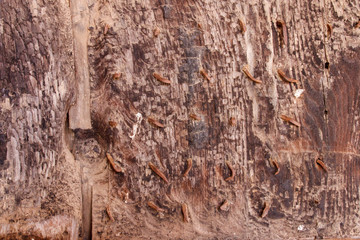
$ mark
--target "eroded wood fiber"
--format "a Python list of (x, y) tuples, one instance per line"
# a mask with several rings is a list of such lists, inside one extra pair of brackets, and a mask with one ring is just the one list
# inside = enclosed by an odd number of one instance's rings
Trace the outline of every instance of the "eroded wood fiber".
[[(56, 24), (66, 29), (71, 26), (70, 12), (62, 0), (59, 9), (51, 3), (33, 5), (18, 1), (0, 1), (0, 72), (0, 78), (4, 85), (1, 95), (0, 143), (6, 143), (6, 150), (0, 146), (0, 160), (2, 204), (12, 202), (0, 216), (1, 221), (33, 219), (34, 223), (53, 214), (65, 213), (75, 218), (74, 223), (81, 225), (81, 205), (69, 200), (88, 196), (82, 207), (91, 213), (91, 222), (84, 234), (93, 238), (157, 239), (250, 239), (329, 238), (358, 236), (360, 149), (359, 54), (359, 30), (356, 26), (360, 6), (343, 1), (229, 1), (206, 0), (202, 1), (89, 1), (88, 8), (90, 19), (88, 49), (92, 129), (69, 131), (66, 122), (66, 115), (74, 94), (74, 63), (71, 54), (71, 31), (62, 31)], [(35, 199), (40, 199), (42, 211), (38, 218), (32, 212), (20, 216), (17, 206), (38, 206)], [(105, 159), (108, 152), (121, 163), (122, 171), (114, 171)], [(92, 189), (91, 195), (81, 192), (81, 182), (71, 177), (81, 173), (83, 184)], [(40, 198), (36, 192), (28, 193), (18, 185), (26, 181), (30, 190), (43, 189)], [(31, 24), (33, 36), (27, 23), (36, 15), (45, 12)], [(71, 226), (73, 218), (62, 218), (65, 226)], [(10, 234), (26, 235), (26, 227)], [(305, 90), (300, 98), (294, 94), (300, 89)], [(328, 29), (326, 23), (332, 23), (331, 38)], [(55, 16), (55, 21), (48, 21), (49, 15)], [(321, 155), (325, 170), (318, 161)], [(239, 27), (239, 18), (245, 25)], [(122, 73), (116, 79), (113, 73)]]

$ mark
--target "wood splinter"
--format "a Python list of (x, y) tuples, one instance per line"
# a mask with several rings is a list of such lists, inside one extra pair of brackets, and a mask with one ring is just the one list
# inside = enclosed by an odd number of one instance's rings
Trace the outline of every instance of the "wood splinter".
[(318, 159), (317, 157), (316, 162), (325, 172), (327, 172), (327, 168), (324, 162), (319, 158)]
[(201, 120), (201, 118), (195, 114), (191, 113), (190, 115), (189, 113), (189, 117), (194, 120), (199, 121)]
[(210, 78), (203, 68), (202, 67), (199, 71), (202, 76), (207, 80), (210, 81), (211, 79)]
[(276, 160), (271, 160), (271, 161), (276, 168), (276, 172), (273, 174), (276, 175), (280, 172), (280, 168), (279, 165)]
[(150, 117), (148, 117), (148, 122), (154, 126), (161, 128), (164, 128), (165, 126), (163, 124), (156, 120)]
[(154, 71), (153, 76), (154, 78), (160, 82), (166, 84), (171, 84), (171, 81), (170, 80), (163, 77), (159, 74), (155, 72)]
[(228, 200), (226, 200), (221, 204), (222, 205), (218, 208), (223, 211), (228, 211), (230, 206), (228, 205), (230, 205)]
[(277, 20), (276, 23), (277, 28), (278, 26), (279, 31), (280, 45), (282, 46), (287, 45), (287, 34), (286, 25), (284, 21), (282, 20)]
[(114, 217), (113, 217), (110, 209), (110, 205), (109, 204), (106, 208), (106, 212), (111, 222), (114, 222), (115, 221)]
[(356, 28), (360, 28), (360, 19), (355, 25), (354, 27)]
[(160, 35), (160, 30), (157, 26), (153, 31), (153, 33), (154, 37), (158, 37), (159, 33)]
[(234, 180), (234, 176), (235, 174), (234, 170), (229, 161), (226, 161), (226, 164), (230, 170), (231, 174), (228, 178), (225, 179), (225, 181), (230, 181)]
[(120, 73), (114, 73), (113, 75), (113, 79), (116, 80), (120, 79), (120, 78), (122, 74)]
[(248, 66), (244, 66), (242, 69), (242, 70), (249, 79), (256, 83), (262, 83), (262, 81), (254, 78), (249, 71), (247, 67)]
[(184, 174), (183, 175), (185, 178), (187, 176), (190, 171), (192, 167), (192, 159), (190, 158), (188, 159), (187, 160), (187, 168)]
[(157, 206), (154, 202), (150, 201), (147, 202), (149, 203), (147, 203), (149, 207), (153, 209), (158, 212), (164, 212), (165, 210)]
[(277, 69), (277, 71), (279, 75), (281, 78), (282, 79), (287, 82), (292, 83), (298, 83), (298, 80), (293, 79), (286, 76), (284, 72), (280, 69)]
[(235, 126), (236, 125), (236, 121), (235, 117), (230, 117), (229, 121), (229, 125), (231, 126)]
[(299, 122), (294, 119), (284, 115), (281, 115), (280, 118), (286, 122), (288, 122), (298, 127), (302, 126), (301, 125)]
[(117, 122), (113, 121), (110, 121), (108, 122), (111, 127), (116, 127), (117, 126)]
[(326, 24), (327, 30), (327, 38), (329, 39), (331, 37), (333, 30), (332, 26), (328, 23)]
[(110, 28), (110, 25), (109, 24), (105, 24), (104, 29), (104, 34), (105, 36)]
[(266, 202), (264, 204), (263, 212), (262, 210), (261, 218), (262, 218), (266, 217), (268, 213), (270, 208), (270, 204)]
[(117, 165), (112, 157), (109, 153), (106, 153), (106, 156), (110, 164), (114, 170), (114, 171), (118, 173), (123, 172), (122, 168)]
[(183, 215), (183, 221), (187, 223), (188, 221), (189, 223), (189, 218), (188, 207), (186, 203), (183, 203), (181, 207)]
[(148, 164), (151, 169), (161, 178), (167, 183), (168, 183), (168, 181), (164, 173), (161, 172), (155, 165), (150, 162), (148, 163), (150, 164)]
[(242, 35), (243, 34), (246, 32), (246, 26), (244, 22), (240, 19), (239, 18), (239, 23)]

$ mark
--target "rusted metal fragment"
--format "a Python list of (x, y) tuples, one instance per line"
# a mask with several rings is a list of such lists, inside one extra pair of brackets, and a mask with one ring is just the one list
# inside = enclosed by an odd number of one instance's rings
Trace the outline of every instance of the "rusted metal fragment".
[(112, 156), (108, 153), (106, 153), (106, 156), (110, 164), (114, 170), (114, 171), (118, 173), (123, 172), (122, 168), (116, 164)]
[(190, 218), (189, 216), (188, 207), (186, 203), (183, 203), (181, 206), (183, 216), (183, 220), (185, 223), (189, 222)]
[(114, 73), (113, 75), (113, 79), (116, 80), (120, 79), (120, 78), (122, 74), (120, 73)]
[(154, 202), (150, 201), (147, 202), (149, 203), (147, 203), (149, 207), (153, 209), (158, 212), (164, 212), (165, 210), (156, 205)]
[(277, 69), (277, 71), (279, 75), (281, 78), (282, 79), (287, 82), (292, 83), (298, 83), (298, 80), (293, 79), (286, 76), (284, 72), (280, 69)]
[(187, 160), (187, 168), (183, 176), (186, 177), (190, 171), (192, 167), (192, 159), (190, 158), (188, 159)]
[(242, 69), (242, 70), (248, 78), (252, 81), (256, 83), (260, 83), (261, 85), (262, 81), (261, 80), (255, 79), (249, 71), (247, 67), (248, 66), (244, 66)]
[(153, 118), (149, 117), (148, 118), (148, 122), (154, 126), (161, 128), (164, 128), (165, 127), (164, 124), (161, 123)]
[(243, 34), (246, 32), (246, 26), (244, 22), (240, 19), (239, 20), (239, 24), (242, 35)]
[(202, 67), (199, 71), (202, 76), (207, 80), (210, 81), (211, 80), (207, 73), (206, 72)]
[(117, 126), (117, 122), (113, 121), (110, 121), (108, 122), (111, 127), (116, 127)]
[(316, 164), (320, 166), (325, 172), (328, 172), (327, 168), (325, 164), (322, 160), (321, 158), (317, 158), (316, 160)]
[(194, 120), (199, 121), (202, 119), (197, 115), (193, 113), (191, 113), (190, 115), (189, 113), (189, 117)]
[(280, 118), (286, 122), (288, 122), (298, 127), (302, 126), (301, 125), (299, 122), (294, 119), (289, 117), (285, 115), (281, 115)]
[(271, 161), (276, 168), (276, 172), (273, 174), (276, 175), (280, 172), (280, 168), (279, 165), (276, 160), (271, 160)]
[(154, 71), (153, 76), (154, 78), (160, 82), (166, 84), (171, 84), (171, 81), (168, 79), (163, 77), (159, 74), (155, 72)]
[(148, 163), (150, 164), (148, 164), (151, 169), (161, 178), (167, 183), (169, 183), (167, 178), (166, 178), (165, 174), (160, 171), (155, 165), (150, 162)]

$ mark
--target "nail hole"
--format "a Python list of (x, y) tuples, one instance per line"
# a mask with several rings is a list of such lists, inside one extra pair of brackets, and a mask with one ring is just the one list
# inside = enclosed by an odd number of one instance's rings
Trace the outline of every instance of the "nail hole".
[(326, 62), (325, 64), (325, 68), (328, 69), (329, 69), (329, 62)]
[(283, 21), (282, 20), (278, 20), (276, 21), (276, 25), (278, 28), (282, 28), (283, 26)]
[(324, 114), (327, 115), (328, 114), (328, 110), (324, 110)]

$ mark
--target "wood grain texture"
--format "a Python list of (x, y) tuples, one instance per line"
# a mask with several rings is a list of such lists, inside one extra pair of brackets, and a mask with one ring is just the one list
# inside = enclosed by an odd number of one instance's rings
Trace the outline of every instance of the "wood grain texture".
[(0, 197), (0, 238), (11, 239), (24, 239), (33, 237), (42, 239), (51, 238), (77, 238), (81, 221), (81, 189), (80, 166), (69, 149), (69, 142), (67, 115), (69, 108), (74, 99), (74, 72), (73, 43), (71, 17), (68, 2), (62, 1), (11, 1), (0, 1), (0, 137)]
[[(37, 0), (38, 8), (55, 16), (55, 21), (46, 21), (48, 15), (40, 16), (32, 28), (41, 28), (45, 35), (27, 37), (29, 26), (20, 34), (13, 30), (18, 22), (11, 13), (16, 7), (23, 11), (25, 24), (36, 7), (18, 0), (0, 2), (0, 51), (0, 79), (5, 82), (2, 98), (0, 141), (6, 148), (0, 146), (1, 192), (12, 191), (0, 199), (4, 210), (0, 217), (1, 221), (32, 219), (36, 221), (51, 214), (56, 203), (59, 207), (54, 214), (71, 213), (72, 209), (91, 211), (91, 223), (83, 233), (95, 239), (115, 238), (132, 239), (275, 239), (351, 238), (360, 236), (359, 224), (360, 120), (359, 28), (354, 27), (359, 20), (360, 4), (344, 0), (304, 1), (300, 0), (246, 1), (222, 1), (210, 0), (192, 1), (168, 0), (146, 1), (110, 0), (88, 1), (89, 21), (88, 58), (90, 82), (91, 129), (70, 131), (66, 123), (66, 116), (76, 89), (73, 57), (67, 57), (66, 50), (72, 49), (71, 35), (51, 24), (57, 24), (66, 29), (71, 27), (70, 12), (62, 1), (58, 10), (52, 3), (43, 5)], [(34, 190), (43, 185), (41, 197), (35, 192), (27, 196), (26, 206), (34, 206), (34, 199), (52, 199), (51, 205), (44, 204), (43, 215), (36, 217), (30, 214), (19, 217), (16, 206), (10, 204), (24, 191), (12, 186), (27, 181)], [(34, 51), (47, 53), (48, 65), (35, 58), (29, 62), (39, 69), (33, 81), (18, 48), (40, 42), (44, 47), (24, 48), (25, 57)], [(73, 177), (66, 180), (69, 162), (78, 166), (70, 169), (74, 176), (81, 171), (82, 179), (93, 192), (82, 205), (68, 204), (70, 198), (79, 199), (90, 194), (81, 191), (81, 182)], [(41, 130), (38, 121), (28, 122), (27, 110), (37, 112), (40, 108), (46, 128)], [(106, 152), (110, 152), (125, 171), (120, 173), (113, 172), (106, 161)], [(36, 161), (26, 160), (34, 146), (30, 145), (33, 134), (38, 140), (40, 153)], [(156, 177), (148, 165), (149, 161), (161, 169), (169, 183)], [(281, 68), (287, 76), (297, 80), (297, 84), (286, 83), (277, 74)], [(242, 71), (244, 65), (262, 84), (252, 83)], [(171, 80), (171, 84), (164, 85), (153, 77), (154, 71)], [(146, 121), (150, 116), (160, 120), (164, 127), (154, 127)], [(181, 206), (185, 202), (191, 221), (184, 223)], [(290, 115), (301, 127), (286, 124), (281, 117)], [(326, 165), (327, 174), (315, 163), (320, 155)], [(231, 205), (227, 211), (218, 211), (225, 198)], [(275, 159), (282, 170), (276, 174), (270, 159)], [(105, 207), (110, 205), (114, 222), (109, 222)], [(280, 19), (287, 25), (280, 34), (277, 23)], [(73, 213), (77, 224), (81, 225), (81, 213)], [(155, 211), (148, 206), (150, 201), (164, 211)], [(331, 23), (332, 33), (328, 39), (326, 23)], [(305, 90), (300, 98), (293, 96), (297, 89)], [(210, 81), (205, 80), (199, 69), (205, 69)], [(191, 170), (183, 175), (188, 166), (187, 159), (192, 159)], [(271, 205), (262, 219), (265, 202)], [(239, 18), (246, 24), (246, 31), (239, 26)], [(45, 161), (50, 171), (42, 170)], [(56, 189), (55, 199), (49, 189)], [(121, 73), (121, 77), (114, 79), (115, 73)], [(59, 47), (45, 50), (52, 44)], [(53, 31), (45, 32), (44, 25)], [(196, 121), (189, 116), (196, 113)], [(26, 172), (30, 165), (35, 170)], [(109, 121), (118, 123), (110, 127)], [(224, 180), (233, 175), (232, 181)], [(154, 29), (159, 30), (155, 38)], [(237, 121), (229, 124), (231, 118)]]

